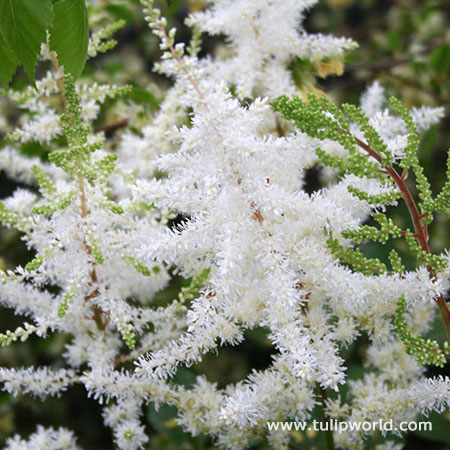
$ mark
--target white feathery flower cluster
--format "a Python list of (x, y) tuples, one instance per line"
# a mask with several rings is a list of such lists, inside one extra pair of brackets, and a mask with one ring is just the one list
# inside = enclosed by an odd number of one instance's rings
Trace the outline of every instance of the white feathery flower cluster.
[(155, 115), (151, 123), (144, 126), (141, 131), (142, 136), (136, 134), (130, 131), (125, 132), (119, 144), (117, 152), (120, 157), (122, 163), (125, 168), (132, 171), (137, 177), (151, 177), (157, 168), (155, 160), (159, 155), (176, 151), (177, 147), (174, 142), (174, 127), (182, 124), (185, 119), (186, 114), (185, 105), (180, 101), (183, 94), (183, 90), (181, 85), (175, 84), (166, 94), (159, 110)]
[[(404, 150), (407, 144), (407, 131), (404, 122), (398, 117), (391, 115), (388, 109), (384, 109), (385, 97), (384, 90), (377, 80), (370, 86), (361, 99), (361, 109), (366, 113), (369, 118), (369, 122), (381, 136), (387, 145), (389, 149), (396, 158), (401, 158), (405, 156)], [(425, 106), (418, 108), (413, 108), (411, 113), (415, 126), (419, 132), (427, 130), (431, 125), (436, 124), (443, 118), (445, 112), (443, 107), (432, 108)]]
[(24, 158), (19, 154), (16, 149), (8, 145), (0, 149), (0, 168), (7, 173), (8, 177), (23, 183), (30, 185), (35, 184), (35, 177), (32, 170), (33, 166), (38, 166), (42, 171), (44, 173), (57, 179), (64, 178), (64, 172), (60, 169), (52, 165), (43, 164), (40, 159), (36, 157)]
[[(364, 175), (346, 174), (311, 194), (303, 190), (308, 170), (318, 165), (318, 146), (330, 157), (345, 158), (349, 153), (336, 141), (317, 139), (295, 130), (272, 111), (269, 101), (280, 94), (299, 93), (287, 68), (295, 57), (316, 62), (326, 58), (337, 58), (356, 45), (351, 40), (308, 34), (299, 26), (304, 12), (317, 1), (211, 0), (209, 10), (192, 14), (187, 22), (210, 34), (225, 34), (234, 53), (228, 58), (198, 59), (194, 52), (187, 56), (149, 0), (143, 0), (146, 16), (166, 53), (157, 70), (176, 79), (155, 115), (142, 130), (126, 129), (118, 143), (110, 144), (103, 133), (96, 133), (92, 123), (99, 115), (101, 103), (122, 93), (122, 87), (80, 84), (74, 86), (59, 72), (50, 73), (24, 93), (10, 95), (26, 113), (21, 127), (9, 135), (11, 143), (0, 151), (0, 168), (19, 181), (38, 186), (39, 191), (20, 189), (1, 203), (0, 217), (4, 225), (18, 229), (26, 246), (37, 254), (26, 266), (0, 273), (0, 304), (27, 316), (30, 323), (0, 336), (2, 344), (55, 331), (71, 336), (62, 355), (68, 369), (0, 369), (2, 388), (12, 394), (57, 395), (73, 383), (82, 383), (90, 396), (104, 406), (104, 423), (112, 429), (118, 449), (144, 449), (149, 440), (141, 420), (143, 404), (169, 404), (178, 408), (177, 423), (190, 433), (211, 435), (220, 446), (241, 450), (264, 429), (267, 420), (308, 420), (325, 390), (338, 391), (348, 382), (351, 394), (325, 403), (329, 416), (351, 421), (376, 420), (388, 416), (396, 422), (413, 419), (418, 413), (449, 408), (449, 379), (427, 379), (422, 368), (397, 336), (394, 323), (399, 296), (408, 304), (407, 322), (416, 335), (427, 332), (434, 317), (433, 301), (448, 289), (448, 269), (432, 275), (424, 263), (415, 269), (371, 274), (351, 269), (332, 249), (329, 240), (334, 238), (344, 253), (355, 245), (345, 232), (356, 231), (374, 214), (397, 201), (371, 202), (351, 192), (351, 187), (375, 198), (393, 194), (392, 186)], [(240, 382), (221, 387), (200, 375), (189, 388), (172, 381), (179, 367), (200, 363), (206, 353), (244, 342), (246, 330), (264, 329), (275, 353), (266, 369), (253, 371)], [(384, 89), (376, 81), (361, 98), (361, 107), (396, 162), (404, 158), (409, 134), (404, 122), (384, 108)], [(15, 436), (6, 448), (78, 449), (71, 432), (41, 428), (26, 442)], [(347, 381), (347, 364), (342, 352), (362, 335), (368, 338), (364, 377)], [(14, 143), (37, 141), (51, 145), (50, 163), (20, 155)], [(425, 130), (444, 114), (441, 108), (421, 108), (411, 112), (418, 130)], [(161, 306), (156, 295), (170, 286), (174, 275), (188, 280), (174, 299)], [(347, 431), (335, 439), (342, 448), (363, 448), (365, 433)], [(65, 83), (66, 115), (62, 117), (49, 98), (60, 95), (60, 82)], [(268, 433), (272, 446), (284, 446), (287, 438), (276, 432)], [(354, 122), (349, 128), (365, 143), (364, 132)], [(387, 442), (378, 448), (396, 448)]]
[(449, 409), (450, 405), (450, 381), (449, 377), (438, 376), (439, 377), (422, 380), (413, 385), (408, 393), (409, 396), (416, 406), (422, 413), (427, 414), (432, 411), (436, 411), (440, 413)]
[(75, 378), (75, 373), (71, 370), (62, 369), (55, 371), (44, 368), (39, 368), (35, 370), (30, 368), (24, 369), (8, 369), (0, 368), (0, 381), (4, 383), (4, 390), (15, 395), (19, 393), (31, 393), (38, 396), (44, 397), (48, 395), (58, 395), (74, 382)]
[(37, 117), (27, 121), (23, 124), (22, 128), (15, 133), (15, 137), (22, 143), (35, 140), (41, 143), (48, 143), (62, 132), (59, 123), (59, 115), (55, 112), (51, 110), (47, 111), (39, 111)]
[(227, 0), (209, 0), (211, 6), (206, 11), (193, 13), (188, 19), (187, 23), (211, 35), (225, 34), (229, 40), (233, 55), (223, 60), (206, 61), (205, 70), (217, 79), (225, 80), (231, 85), (235, 85), (238, 95), (243, 98), (252, 96), (256, 91), (258, 95), (267, 95), (272, 98), (284, 94), (290, 94), (295, 92), (294, 84), (287, 67), (292, 59), (319, 60), (328, 57), (340, 56), (346, 51), (356, 47), (356, 43), (349, 39), (320, 35), (309, 35), (300, 25), (307, 10), (316, 4), (318, 0), (291, 0), (282, 2), (269, 0), (263, 3), (258, 0), (248, 0), (235, 2)]
[(45, 428), (41, 426), (38, 426), (37, 431), (30, 436), (28, 440), (23, 440), (18, 436), (7, 440), (5, 450), (28, 450), (32, 449), (59, 450), (82, 450), (77, 444), (73, 432), (70, 431), (64, 428), (52, 429), (54, 428)]
[(105, 424), (114, 429), (115, 441), (120, 449), (131, 450), (143, 449), (149, 439), (145, 433), (144, 427), (139, 422), (139, 418), (141, 414), (141, 400), (128, 399), (119, 401), (118, 403), (104, 410), (104, 414)]

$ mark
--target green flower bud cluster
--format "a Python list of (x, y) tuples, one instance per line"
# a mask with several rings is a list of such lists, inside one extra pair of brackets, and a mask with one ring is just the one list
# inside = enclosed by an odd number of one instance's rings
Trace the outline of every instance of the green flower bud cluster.
[(119, 329), (122, 335), (122, 337), (129, 349), (133, 349), (135, 347), (136, 343), (134, 330), (132, 325), (130, 324), (124, 324), (119, 326)]
[(49, 203), (33, 207), (32, 212), (34, 214), (41, 215), (51, 215), (58, 210), (63, 210), (67, 208), (72, 202), (76, 196), (76, 191), (72, 190), (68, 195), (58, 196), (58, 193), (55, 193), (55, 200)]
[(419, 261), (423, 262), (432, 268), (436, 272), (440, 272), (446, 269), (448, 263), (446, 258), (426, 252), (422, 249), (414, 235), (410, 230), (406, 230), (404, 233), (405, 240), (408, 246), (412, 253), (416, 256)]
[(48, 204), (44, 205), (40, 205), (35, 207), (33, 207), (32, 212), (33, 214), (40, 215), (49, 215), (53, 214), (56, 210), (57, 209), (54, 205)]
[(380, 194), (369, 194), (353, 186), (348, 186), (347, 190), (360, 200), (368, 202), (370, 204), (378, 204), (382, 205), (393, 204), (397, 201), (400, 196), (400, 193), (394, 190), (393, 191), (387, 192)]
[(87, 242), (90, 248), (91, 252), (91, 253), (95, 261), (99, 264), (103, 264), (104, 260), (104, 258), (99, 246), (99, 245), (96, 241), (92, 236), (88, 236)]
[(207, 268), (202, 271), (200, 275), (191, 278), (188, 286), (182, 288), (178, 296), (181, 303), (195, 299), (198, 295), (205, 282), (208, 278), (210, 273), (210, 268)]
[(201, 49), (202, 42), (201, 37), (201, 31), (198, 27), (194, 27), (192, 31), (192, 35), (187, 51), (190, 56), (195, 57), (198, 55)]
[(155, 265), (150, 269), (137, 259), (130, 256), (126, 256), (125, 260), (129, 265), (133, 266), (136, 270), (138, 272), (145, 276), (150, 276), (153, 274), (157, 274), (161, 272), (161, 268), (157, 265)]
[[(283, 117), (290, 120), (302, 131), (312, 137), (323, 139), (329, 139), (337, 141), (346, 148), (356, 148), (356, 142), (352, 135), (341, 133), (342, 127), (348, 127), (349, 125), (342, 112), (329, 103), (326, 97), (317, 98), (316, 96), (308, 95), (309, 104), (305, 103), (297, 96), (293, 96), (291, 99), (286, 96), (281, 96), (273, 101), (272, 106), (274, 110), (280, 112)], [(336, 116), (325, 114), (325, 107), (330, 107), (335, 110)]]
[[(66, 113), (61, 116), (62, 129), (69, 146), (69, 150), (56, 151), (49, 154), (49, 160), (59, 167), (60, 167), (73, 177), (79, 174), (91, 181), (101, 177), (105, 179), (111, 174), (115, 167), (116, 155), (107, 155), (95, 164), (91, 164), (91, 153), (102, 148), (103, 142), (101, 136), (93, 142), (89, 143), (88, 138), (90, 131), (90, 126), (82, 121), (81, 114), (82, 110), (79, 95), (76, 90), (73, 78), (70, 73), (64, 76), (64, 85), (65, 87), (64, 96), (66, 104)], [(99, 91), (98, 95), (113, 98), (120, 95), (124, 95), (130, 92), (130, 86), (122, 87), (110, 87), (106, 92), (97, 87)], [(93, 92), (87, 92), (92, 97), (96, 96), (95, 87)]]
[(0, 201), (0, 223), (1, 223), (6, 226), (17, 225), (18, 219), (16, 214), (8, 209), (2, 201)]
[(125, 26), (126, 22), (123, 20), (119, 20), (102, 28), (93, 34), (89, 42), (88, 55), (90, 58), (95, 57), (99, 53), (104, 53), (113, 49), (117, 45), (117, 41), (114, 39), (109, 39), (114, 33)]
[(369, 120), (362, 110), (354, 105), (348, 104), (343, 104), (342, 108), (348, 115), (358, 126), (365, 138), (368, 145), (372, 148), (377, 150), (380, 154), (383, 165), (387, 166), (391, 165), (393, 158), (392, 153), (388, 150), (387, 146), (376, 130), (369, 124)]
[(42, 171), (38, 166), (34, 165), (32, 168), (32, 171), (37, 181), (40, 192), (44, 195), (52, 198), (56, 193), (56, 188), (54, 184)]
[(68, 207), (72, 202), (76, 196), (76, 192), (74, 190), (63, 196), (58, 193), (55, 185), (42, 171), (39, 167), (33, 165), (32, 169), (38, 184), (39, 190), (48, 201), (48, 203), (34, 207), (32, 210), (32, 214), (41, 214), (52, 215), (57, 209), (62, 210)]
[(67, 208), (72, 202), (74, 199), (76, 195), (76, 192), (73, 190), (68, 194), (59, 198), (57, 205), (57, 207), (59, 210), (63, 210)]
[(380, 225), (380, 229), (372, 226), (364, 225), (355, 230), (344, 230), (341, 235), (346, 238), (351, 239), (357, 243), (361, 243), (366, 240), (369, 239), (385, 244), (388, 240), (390, 236), (397, 238), (401, 236), (401, 230), (393, 223), (392, 219), (388, 218), (382, 213), (373, 214), (374, 220)]
[(77, 293), (77, 292), (71, 285), (64, 294), (61, 302), (58, 307), (58, 316), (61, 318), (65, 315), (68, 309), (70, 304)]
[(394, 324), (398, 336), (405, 345), (407, 353), (414, 355), (419, 365), (428, 364), (435, 365), (439, 367), (444, 367), (446, 360), (446, 356), (450, 356), (450, 351), (448, 342), (444, 342), (444, 350), (441, 350), (438, 343), (429, 339), (426, 340), (419, 336), (415, 336), (408, 328), (405, 317), (406, 309), (406, 302), (404, 296), (401, 296), (398, 300)]
[(108, 178), (113, 172), (116, 166), (117, 156), (118, 155), (113, 154), (107, 155), (93, 165), (95, 172), (99, 172), (99, 177), (107, 180)]
[[(357, 140), (349, 131), (350, 122), (343, 113), (324, 96), (319, 98), (309, 94), (309, 104), (305, 103), (299, 97), (294, 96), (290, 99), (285, 96), (277, 98), (273, 103), (273, 109), (279, 112), (287, 119), (292, 120), (299, 129), (310, 136), (323, 140), (327, 139), (335, 141), (342, 145), (348, 152), (347, 158), (330, 155), (321, 149), (316, 150), (317, 155), (323, 164), (339, 169), (343, 173), (353, 174), (360, 177), (368, 177), (386, 181), (387, 177), (381, 171), (378, 163), (367, 158), (357, 147)], [(360, 117), (350, 107), (349, 109), (353, 116)], [(381, 137), (377, 140), (373, 135), (372, 140), (379, 141)]]
[(90, 163), (90, 154), (102, 145), (98, 142), (91, 144), (88, 143), (88, 138), (90, 126), (82, 122), (81, 115), (82, 109), (80, 105), (80, 100), (75, 88), (74, 80), (71, 74), (67, 73), (64, 77), (64, 84), (65, 88), (64, 95), (67, 112), (61, 116), (62, 129), (69, 145), (69, 150), (59, 151), (53, 152), (49, 154), (49, 158), (56, 166), (60, 167), (73, 177), (74, 177), (84, 169), (89, 167)]
[(38, 254), (38, 255), (31, 260), (31, 261), (26, 264), (25, 269), (27, 271), (37, 270), (43, 263), (44, 262), (46, 258), (44, 254)]
[(377, 258), (366, 258), (358, 248), (346, 248), (340, 244), (338, 240), (331, 237), (326, 242), (332, 252), (341, 262), (350, 266), (356, 271), (364, 274), (365, 275), (371, 275), (383, 273), (387, 271), (387, 267)]
[(448, 151), (447, 161), (446, 180), (441, 192), (437, 195), (434, 202), (434, 207), (437, 213), (443, 213), (450, 217), (450, 148)]
[[(331, 155), (320, 149), (316, 152), (323, 164), (340, 169), (343, 172), (378, 179), (385, 185), (391, 185), (393, 189), (389, 192), (377, 195), (369, 194), (351, 185), (347, 189), (359, 199), (375, 205), (394, 204), (402, 195), (388, 175), (388, 169), (392, 169), (393, 157), (377, 131), (369, 124), (369, 120), (362, 110), (353, 105), (344, 104), (341, 110), (331, 103), (325, 97), (317, 98), (309, 95), (309, 105), (296, 96), (290, 99), (284, 95), (274, 101), (273, 107), (307, 134), (318, 139), (334, 139), (348, 150), (348, 157), (338, 157)], [(450, 203), (450, 180), (446, 183), (442, 191), (433, 202), (430, 186), (417, 157), (419, 141), (413, 120), (407, 109), (396, 98), (391, 98), (390, 102), (394, 110), (402, 119), (408, 132), (407, 144), (405, 150), (406, 156), (397, 164), (405, 170), (412, 170), (415, 176), (419, 198), (420, 224), (424, 226), (432, 221), (434, 209), (443, 212), (448, 211)], [(353, 230), (343, 233), (344, 237), (350, 238), (360, 243), (365, 239), (371, 239), (385, 244), (390, 234), (394, 238), (400, 237), (400, 229), (394, 225), (390, 219), (384, 219), (384, 224), (378, 232), (374, 227), (363, 226), (357, 231)], [(427, 253), (419, 243), (416, 235), (408, 230), (403, 233), (410, 249), (420, 261), (424, 262), (437, 272), (444, 270), (447, 265), (445, 258)], [(366, 143), (355, 139), (349, 131), (349, 123), (345, 114), (356, 123), (364, 135)], [(357, 144), (367, 151), (366, 155), (355, 148)], [(447, 167), (447, 177), (450, 178), (450, 160)], [(346, 250), (346, 259), (350, 258), (350, 251)], [(374, 216), (378, 223), (382, 215), (378, 214), (378, 219)], [(360, 260), (358, 251), (355, 259)]]
[(124, 212), (123, 208), (120, 205), (113, 201), (104, 201), (102, 205), (104, 209), (108, 210), (114, 213), (115, 214), (123, 214)]
[(422, 213), (428, 213), (426, 217), (427, 224), (431, 222), (433, 218), (431, 214), (434, 208), (434, 203), (432, 199), (432, 195), (430, 185), (424, 173), (423, 168), (420, 164), (417, 154), (419, 146), (419, 140), (413, 120), (407, 109), (404, 107), (398, 99), (391, 97), (390, 102), (395, 111), (403, 120), (409, 133), (407, 145), (405, 149), (406, 156), (402, 160), (399, 165), (405, 170), (412, 169), (415, 175), (417, 188), (419, 193), (418, 195), (421, 200), (419, 204)]
[(27, 322), (25, 322), (22, 327), (18, 327), (13, 333), (11, 330), (7, 330), (6, 333), (0, 333), (0, 346), (7, 346), (19, 339), (23, 342), (27, 340), (31, 334), (37, 331), (38, 329), (37, 327)]
[(405, 268), (403, 264), (400, 256), (396, 250), (392, 249), (389, 254), (389, 261), (394, 272), (401, 274), (405, 272)]
[[(273, 102), (273, 109), (279, 112), (287, 119), (293, 121), (298, 128), (310, 136), (320, 139), (330, 139), (338, 142), (350, 153), (347, 158), (330, 155), (321, 149), (317, 150), (317, 155), (323, 164), (336, 168), (343, 172), (383, 180), (389, 179), (383, 168), (389, 168), (394, 164), (393, 156), (376, 130), (369, 124), (369, 120), (361, 109), (353, 105), (346, 104), (342, 105), (342, 111), (334, 105), (325, 97), (317, 98), (311, 94), (308, 98), (309, 104), (304, 102), (297, 95), (290, 98), (284, 96), (280, 97)], [(390, 102), (394, 110), (403, 120), (408, 132), (405, 156), (398, 164), (404, 170), (412, 170), (415, 176), (419, 200), (419, 209), (423, 215), (422, 224), (429, 223), (433, 220), (432, 211), (449, 212), (450, 200), (450, 181), (446, 183), (442, 191), (433, 202), (430, 186), (417, 155), (419, 140), (413, 120), (407, 109), (396, 99), (392, 97)], [(351, 186), (349, 190), (357, 197), (370, 203), (379, 203), (384, 204), (391, 203), (400, 196), (397, 192), (375, 196), (371, 196)], [(349, 122), (345, 114), (358, 125), (365, 138), (365, 143), (354, 138), (349, 131)], [(356, 149), (356, 144), (372, 149), (371, 158)], [(450, 162), (447, 171), (447, 179), (450, 180)]]

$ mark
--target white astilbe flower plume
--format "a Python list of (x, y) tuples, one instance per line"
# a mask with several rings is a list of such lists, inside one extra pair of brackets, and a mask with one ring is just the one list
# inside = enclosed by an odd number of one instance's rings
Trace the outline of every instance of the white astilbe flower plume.
[(4, 448), (6, 450), (27, 450), (34, 449), (57, 450), (81, 450), (81, 447), (77, 445), (73, 432), (70, 431), (64, 428), (52, 429), (54, 428), (45, 428), (39, 425), (37, 431), (30, 436), (28, 440), (23, 440), (18, 436), (8, 439)]
[[(231, 51), (231, 56), (199, 59), (183, 58), (185, 66), (202, 78), (210, 80), (211, 86), (225, 81), (228, 87), (235, 86), (239, 97), (267, 96), (271, 99), (283, 94), (297, 93), (297, 89), (290, 73), (289, 64), (295, 58), (318, 61), (324, 58), (342, 56), (344, 52), (355, 48), (357, 44), (352, 40), (319, 34), (313, 35), (309, 34), (302, 28), (301, 23), (307, 10), (316, 4), (317, 0), (260, 1), (256, 0), (210, 0), (208, 8), (202, 12), (195, 12), (188, 17), (187, 23), (210, 35), (226, 34), (226, 42)], [(152, 123), (142, 128), (142, 136), (128, 131), (118, 150), (126, 166), (141, 176), (151, 176), (156, 168), (154, 157), (175, 150), (172, 126), (182, 124), (188, 106), (183, 95), (183, 84), (178, 83), (184, 74), (173, 60), (167, 60), (157, 66), (157, 69), (171, 76), (177, 76), (177, 82), (167, 93)]]
[[(149, 0), (142, 0), (147, 21), (160, 40), (164, 54), (156, 69), (175, 80), (158, 110), (140, 130), (134, 125), (113, 139), (95, 130), (92, 122), (100, 115), (100, 104), (122, 91), (116, 86), (73, 84), (66, 76), (64, 119), (48, 98), (60, 94), (61, 70), (48, 74), (26, 93), (10, 95), (23, 108), (22, 126), (11, 134), (11, 142), (0, 151), (0, 167), (17, 180), (40, 189), (19, 189), (0, 204), (0, 215), (5, 226), (16, 229), (35, 258), (25, 266), (0, 272), (0, 304), (28, 318), (23, 325), (0, 335), (2, 345), (55, 332), (68, 335), (62, 357), (67, 368), (0, 369), (2, 388), (11, 394), (58, 395), (77, 382), (103, 407), (103, 417), (119, 449), (132, 450), (153, 446), (141, 419), (147, 403), (171, 405), (177, 409), (176, 423), (194, 435), (209, 435), (217, 445), (239, 450), (264, 433), (267, 421), (308, 421), (319, 402), (331, 416), (348, 421), (375, 421), (389, 416), (396, 423), (449, 408), (449, 380), (442, 377), (427, 379), (424, 370), (397, 336), (393, 320), (400, 295), (407, 305), (405, 320), (417, 336), (429, 331), (434, 318), (433, 301), (448, 289), (449, 268), (432, 275), (426, 264), (407, 270), (370, 274), (343, 263), (329, 243), (333, 238), (344, 251), (355, 246), (348, 233), (359, 229), (375, 213), (397, 204), (394, 186), (356, 171), (340, 176), (334, 171), (327, 173), (329, 184), (310, 193), (304, 190), (309, 169), (322, 170), (316, 150), (320, 147), (330, 158), (347, 158), (351, 152), (334, 141), (309, 137), (282, 119), (270, 106), (275, 96), (298, 92), (288, 67), (297, 57), (315, 64), (326, 58), (338, 60), (356, 44), (347, 39), (307, 34), (300, 24), (305, 13), (317, 0), (211, 0), (206, 11), (193, 13), (187, 22), (212, 35), (224, 34), (232, 53), (228, 57), (199, 58), (193, 50), (187, 55)], [(207, 353), (242, 344), (250, 330), (262, 331), (273, 354), (265, 367), (250, 371), (236, 382), (221, 385), (200, 374), (203, 366), (196, 366), (192, 382), (186, 387), (175, 378), (180, 368), (200, 364)], [(385, 108), (384, 90), (376, 81), (361, 98), (361, 106), (397, 164), (404, 157), (409, 135), (404, 123)], [(78, 449), (70, 431), (39, 428), (26, 442), (15, 436), (7, 442), (7, 449)], [(365, 344), (364, 375), (349, 382), (344, 351), (362, 335)], [(49, 157), (56, 165), (19, 155), (17, 145), (34, 140), (56, 149)], [(437, 123), (444, 111), (439, 108), (415, 108), (411, 115), (419, 132)], [(338, 447), (361, 449), (369, 433), (348, 431), (335, 437)], [(288, 444), (286, 436), (271, 430), (268, 439), (278, 449)], [(365, 196), (392, 195), (387, 202), (364, 200)], [(361, 129), (352, 122), (350, 131), (365, 143)], [(325, 401), (326, 389), (338, 391), (338, 399)], [(353, 195), (350, 188), (357, 188), (363, 195)], [(349, 395), (339, 390), (348, 383)], [(100, 50), (100, 40), (90, 54)], [(396, 448), (387, 442), (381, 448)]]
[[(384, 89), (380, 85), (377, 80), (368, 89), (361, 98), (361, 108), (369, 118), (369, 122), (381, 136), (394, 156), (398, 158), (404, 156), (404, 150), (407, 144), (407, 131), (404, 123), (401, 118), (390, 113), (388, 109), (384, 109), (385, 97)], [(440, 107), (434, 108), (423, 106), (419, 108), (414, 108), (411, 112), (413, 120), (418, 132), (425, 131), (433, 124), (437, 124), (444, 115), (444, 108)]]
[(255, 90), (260, 94), (272, 97), (295, 92), (294, 84), (287, 67), (292, 59), (296, 57), (307, 60), (318, 60), (328, 57), (340, 56), (346, 51), (356, 47), (356, 43), (349, 39), (333, 37), (319, 34), (315, 35), (307, 34), (301, 25), (305, 12), (318, 2), (315, 0), (298, 0), (278, 1), (270, 0), (263, 2), (259, 0), (208, 0), (211, 5), (206, 11), (193, 13), (188, 19), (188, 24), (199, 27), (203, 31), (211, 35), (225, 34), (232, 50), (235, 54), (223, 60), (216, 60), (206, 63), (206, 71), (211, 73), (216, 79), (224, 79), (230, 84), (236, 85), (238, 95), (244, 98), (252, 96)]

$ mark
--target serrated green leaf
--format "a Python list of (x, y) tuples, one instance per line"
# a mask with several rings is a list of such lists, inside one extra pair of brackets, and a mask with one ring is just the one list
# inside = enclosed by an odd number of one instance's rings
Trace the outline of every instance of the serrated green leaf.
[[(8, 43), (13, 55), (23, 66), (30, 80), (34, 83), (34, 71), (40, 51), (41, 43), (45, 42), (46, 38), (46, 30), (51, 26), (53, 18), (53, 8), (51, 0), (0, 0), (0, 28)], [(10, 64), (6, 66), (5, 74), (11, 72), (11, 54), (9, 57)], [(1, 63), (3, 66), (3, 59)]]
[(80, 75), (84, 68), (87, 59), (87, 55), (89, 36), (89, 30), (87, 10), (84, 0), (63, 0), (55, 4), (54, 9), (55, 17), (50, 42), (51, 49), (57, 52), (59, 65), (64, 66), (66, 73), (71, 73), (76, 78)]
[(1, 60), (0, 69), (0, 82), (5, 90), (7, 88), (14, 74), (19, 63), (17, 58), (4, 37), (0, 28), (0, 62)]

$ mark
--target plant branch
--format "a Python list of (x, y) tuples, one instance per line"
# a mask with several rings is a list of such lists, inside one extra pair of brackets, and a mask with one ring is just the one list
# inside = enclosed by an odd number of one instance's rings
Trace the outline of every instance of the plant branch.
[[(80, 215), (83, 221), (84, 222), (88, 215), (87, 199), (86, 198), (84, 180), (79, 171), (77, 174), (77, 178), (80, 194)], [(109, 321), (109, 317), (103, 322), (102, 315), (106, 313), (96, 305), (93, 305), (93, 314), (92, 318), (95, 322), (99, 330), (103, 331), (106, 327)], [(98, 280), (96, 270), (96, 262), (89, 259), (89, 264), (91, 268), (90, 273), (90, 280), (89, 285), (93, 287), (98, 285)], [(70, 115), (68, 111), (67, 104), (64, 94), (65, 90), (64, 80), (59, 76), (57, 80), (58, 89), (63, 99), (64, 110), (66, 114)], [(55, 72), (58, 74), (60, 68), (58, 61), (56, 52), (51, 52), (51, 61)], [(90, 259), (92, 256), (92, 250), (85, 238), (83, 236), (83, 246)], [(85, 298), (85, 302), (89, 301), (93, 298), (97, 296), (99, 292), (98, 287), (97, 287)]]
[(203, 99), (203, 95), (200, 89), (196, 79), (194, 78), (189, 70), (184, 63), (171, 43), (171, 40), (167, 34), (166, 30), (163, 26), (156, 23), (158, 19), (151, 10), (150, 14), (153, 20), (153, 23), (157, 24), (155, 28), (157, 28), (165, 42), (172, 56), (177, 62), (182, 70), (185, 74), (193, 86), (200, 98)]
[(335, 445), (333, 433), (331, 429), (331, 419), (325, 411), (326, 407), (326, 403), (328, 399), (328, 395), (327, 390), (322, 388), (318, 382), (317, 385), (317, 390), (321, 397), (322, 408), (323, 420), (328, 424), (327, 428), (325, 432), (326, 448), (328, 450), (335, 450)]
[[(405, 182), (405, 177), (401, 175), (391, 166), (384, 166), (382, 163), (382, 158), (379, 152), (376, 151), (364, 142), (357, 138), (355, 138), (356, 143), (370, 155), (377, 160), (392, 178), (400, 191), (409, 211), (411, 219), (413, 223), (415, 233), (415, 237), (424, 252), (428, 254), (430, 253), (428, 242), (427, 226), (422, 224), (421, 219), (422, 217), (412, 196)], [(447, 336), (450, 342), (450, 311), (442, 294), (436, 299), (435, 299), (440, 311), (446, 330)], [(436, 274), (431, 266), (427, 267), (431, 279), (436, 278)], [(347, 134), (351, 134), (347, 130), (343, 130)]]
[(101, 126), (95, 128), (94, 130), (97, 134), (99, 132), (112, 133), (118, 129), (122, 128), (128, 125), (129, 120), (128, 118), (124, 118), (115, 122)]

